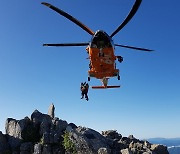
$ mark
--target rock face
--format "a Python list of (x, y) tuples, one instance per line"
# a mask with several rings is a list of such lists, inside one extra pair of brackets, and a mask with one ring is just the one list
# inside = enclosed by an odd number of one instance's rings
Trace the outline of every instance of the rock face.
[(55, 108), (53, 104), (51, 104), (48, 111), (48, 114), (44, 114), (36, 110), (31, 114), (31, 118), (25, 117), (24, 119), (18, 120), (10, 118), (6, 119), (6, 133), (5, 135), (0, 132), (0, 154), (11, 154), (9, 153), (18, 154), (76, 154), (74, 153), (81, 154), (168, 154), (167, 147), (162, 145), (152, 144), (147, 141), (143, 141), (136, 139), (132, 134), (128, 137), (124, 137), (115, 130), (102, 131), (102, 134), (92, 129), (84, 127), (78, 126), (72, 123), (68, 123), (65, 121), (55, 117), (54, 112)]
[(1, 131), (0, 132), (0, 153), (3, 152), (8, 152), (8, 150), (11, 151), (9, 150), (10, 148), (6, 135), (3, 135)]

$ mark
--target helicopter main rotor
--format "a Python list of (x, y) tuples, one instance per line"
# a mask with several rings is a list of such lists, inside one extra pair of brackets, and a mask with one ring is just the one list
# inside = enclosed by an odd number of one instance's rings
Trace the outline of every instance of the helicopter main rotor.
[[(46, 6), (55, 11), (66, 18), (80, 27), (88, 33), (93, 36), (95, 35), (95, 32), (88, 27), (72, 16), (64, 11), (48, 3), (44, 2), (40, 3)], [(136, 0), (133, 6), (128, 15), (125, 19), (118, 27), (109, 37), (111, 38), (117, 34), (132, 18), (136, 13), (139, 8), (142, 1), (143, 0)], [(90, 43), (84, 42), (86, 43), (66, 43), (50, 44), (43, 44), (43, 46), (74, 46), (85, 46), (89, 44)], [(149, 49), (144, 48), (129, 46), (125, 45), (115, 44), (115, 46), (126, 48), (138, 50), (145, 51), (154, 51)]]
[(78, 20), (72, 16), (60, 9), (48, 3), (44, 2), (40, 3), (50, 8), (55, 11), (61, 15), (65, 17), (80, 27), (91, 35), (94, 35), (94, 32), (89, 28)]
[(125, 25), (129, 22), (136, 13), (142, 1), (143, 0), (136, 0), (131, 10), (128, 15), (125, 19), (119, 26), (110, 36), (111, 37), (115, 36)]

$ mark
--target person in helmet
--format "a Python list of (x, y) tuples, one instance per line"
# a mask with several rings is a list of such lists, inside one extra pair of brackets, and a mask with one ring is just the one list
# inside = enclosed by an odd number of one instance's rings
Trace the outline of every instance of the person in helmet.
[(82, 97), (80, 98), (83, 99), (85, 95), (85, 97), (88, 102), (89, 99), (87, 93), (88, 95), (89, 84), (85, 82), (83, 83), (81, 83), (81, 88), (80, 86), (81, 94)]

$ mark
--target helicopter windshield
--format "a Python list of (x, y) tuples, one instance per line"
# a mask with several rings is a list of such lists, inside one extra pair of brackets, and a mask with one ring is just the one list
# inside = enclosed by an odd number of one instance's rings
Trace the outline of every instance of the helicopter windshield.
[(112, 47), (112, 41), (110, 37), (109, 38), (108, 34), (103, 31), (97, 31), (93, 37), (91, 43), (90, 47), (95, 48), (105, 48)]

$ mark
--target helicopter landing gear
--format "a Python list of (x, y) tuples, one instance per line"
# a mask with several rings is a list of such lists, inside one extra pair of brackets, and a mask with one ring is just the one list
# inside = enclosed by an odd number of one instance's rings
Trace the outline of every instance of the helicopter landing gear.
[(90, 77), (88, 77), (88, 81), (90, 81)]
[(120, 80), (120, 75), (119, 76), (118, 74), (117, 79)]

